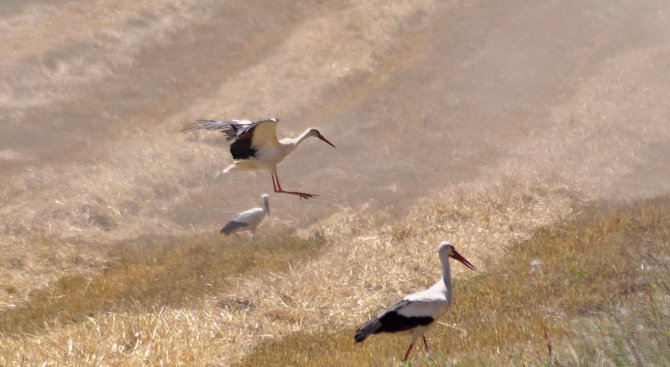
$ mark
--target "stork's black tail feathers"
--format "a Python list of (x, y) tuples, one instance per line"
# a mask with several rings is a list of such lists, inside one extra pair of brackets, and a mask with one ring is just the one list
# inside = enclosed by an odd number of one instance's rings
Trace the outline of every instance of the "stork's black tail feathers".
[(229, 235), (234, 232), (239, 228), (247, 226), (246, 225), (246, 224), (240, 222), (232, 221), (228, 223), (220, 230), (220, 233), (227, 235)]
[(355, 339), (356, 343), (362, 342), (369, 336), (378, 332), (382, 328), (382, 324), (378, 318), (376, 318), (367, 322), (360, 327), (357, 331), (355, 335)]

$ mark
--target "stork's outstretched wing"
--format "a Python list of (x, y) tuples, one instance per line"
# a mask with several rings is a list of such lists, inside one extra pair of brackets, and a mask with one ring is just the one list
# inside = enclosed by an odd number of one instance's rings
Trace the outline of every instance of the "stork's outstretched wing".
[(276, 151), (280, 144), (276, 135), (277, 118), (270, 118), (253, 122), (246, 120), (198, 120), (193, 125), (182, 130), (182, 132), (186, 132), (199, 129), (203, 129), (215, 131), (220, 131), (225, 134), (227, 141), (233, 141), (230, 147), (230, 152), (235, 160), (248, 159), (255, 157), (258, 152)]
[(181, 132), (188, 132), (193, 130), (202, 129), (210, 130), (214, 131), (218, 130), (225, 134), (228, 141), (236, 140), (247, 137), (251, 138), (253, 134), (254, 143), (260, 145), (265, 145), (270, 144), (274, 145), (278, 144), (278, 140), (276, 136), (276, 125), (279, 120), (276, 118), (270, 118), (253, 122), (248, 120), (196, 120), (193, 125), (181, 130)]
[(277, 119), (270, 119), (256, 122), (246, 126), (237, 131), (237, 137), (230, 147), (230, 151), (234, 159), (248, 159), (252, 157), (257, 157), (258, 153), (276, 150), (280, 144), (277, 138), (276, 133)]

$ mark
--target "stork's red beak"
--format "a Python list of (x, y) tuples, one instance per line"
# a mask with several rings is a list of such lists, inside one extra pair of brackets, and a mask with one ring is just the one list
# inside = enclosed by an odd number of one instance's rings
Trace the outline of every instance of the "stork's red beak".
[(452, 254), (451, 257), (458, 261), (462, 263), (467, 267), (472, 270), (476, 270), (475, 266), (473, 265), (466, 259), (461, 255), (454, 249)]
[(330, 142), (324, 137), (323, 137), (320, 133), (317, 137), (321, 140), (325, 142), (331, 146), (335, 148), (336, 148), (335, 145), (334, 145)]

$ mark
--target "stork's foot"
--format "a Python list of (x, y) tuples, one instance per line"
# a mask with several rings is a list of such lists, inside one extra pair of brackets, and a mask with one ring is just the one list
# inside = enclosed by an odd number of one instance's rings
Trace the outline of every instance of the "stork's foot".
[(285, 191), (281, 190), (283, 191), (275, 191), (278, 193), (282, 193), (299, 196), (301, 200), (302, 199), (308, 199), (313, 198), (318, 196), (320, 195), (307, 193), (301, 192)]
[(320, 196), (316, 194), (304, 193), (299, 193), (300, 199), (308, 199), (316, 197)]

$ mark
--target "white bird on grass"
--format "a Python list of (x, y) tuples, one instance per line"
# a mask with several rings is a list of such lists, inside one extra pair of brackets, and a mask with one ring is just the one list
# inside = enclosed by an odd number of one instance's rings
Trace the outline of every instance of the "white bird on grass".
[(269, 203), (269, 197), (267, 194), (263, 194), (261, 198), (261, 207), (254, 208), (243, 212), (239, 213), (236, 218), (225, 225), (219, 232), (226, 235), (233, 233), (237, 236), (236, 232), (247, 230), (251, 232), (253, 238), (255, 239), (255, 231), (266, 215), (270, 216)]
[(411, 332), (411, 342), (404, 356), (403, 362), (407, 360), (415, 343), (419, 338), (423, 338), (426, 354), (430, 353), (427, 341), (424, 334), (435, 321), (446, 312), (450, 305), (452, 298), (452, 292), (449, 257), (454, 258), (472, 270), (476, 269), (473, 265), (456, 251), (455, 247), (448, 242), (443, 242), (439, 245), (438, 252), (442, 267), (442, 279), (426, 290), (405, 296), (401, 301), (395, 303), (382, 312), (375, 318), (362, 325), (355, 334), (355, 342), (361, 342), (371, 335), (385, 332), (389, 333), (404, 332)]
[(319, 195), (300, 192), (282, 190), (277, 173), (277, 164), (293, 151), (308, 137), (316, 137), (334, 147), (334, 145), (321, 135), (317, 129), (311, 128), (306, 130), (296, 138), (289, 138), (278, 140), (276, 133), (276, 126), (280, 119), (270, 118), (253, 122), (248, 120), (197, 120), (193, 126), (183, 129), (182, 133), (197, 129), (218, 130), (225, 134), (227, 141), (233, 141), (230, 147), (230, 151), (235, 161), (225, 169), (224, 173), (240, 170), (251, 170), (266, 169), (270, 171), (272, 177), (274, 192), (296, 195), (305, 200)]

